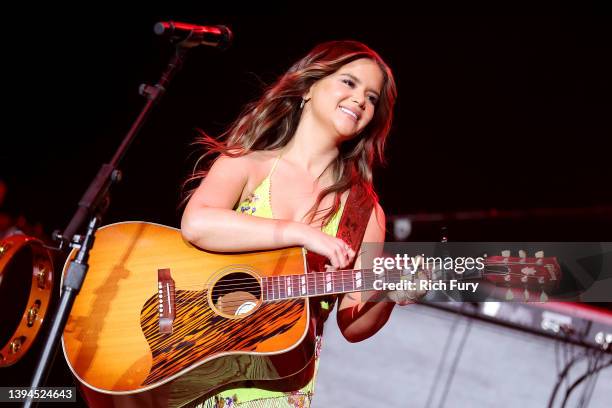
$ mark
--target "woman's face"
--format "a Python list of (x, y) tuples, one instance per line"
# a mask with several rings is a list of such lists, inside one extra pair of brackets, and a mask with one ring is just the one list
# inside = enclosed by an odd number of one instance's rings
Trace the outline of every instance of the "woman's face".
[(366, 127), (373, 117), (380, 95), (384, 79), (383, 74), (377, 63), (372, 60), (364, 58), (348, 63), (332, 74), (316, 82), (305, 97), (310, 99), (303, 109), (307, 111), (338, 135), (341, 141), (350, 139)]

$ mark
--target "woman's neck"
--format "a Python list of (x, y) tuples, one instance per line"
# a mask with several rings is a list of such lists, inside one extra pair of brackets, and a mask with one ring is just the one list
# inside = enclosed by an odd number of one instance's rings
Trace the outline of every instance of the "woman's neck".
[(329, 135), (329, 131), (301, 120), (293, 137), (283, 149), (282, 155), (284, 159), (288, 160), (302, 168), (314, 178), (320, 177), (323, 173), (339, 154), (339, 149), (336, 140), (333, 136)]

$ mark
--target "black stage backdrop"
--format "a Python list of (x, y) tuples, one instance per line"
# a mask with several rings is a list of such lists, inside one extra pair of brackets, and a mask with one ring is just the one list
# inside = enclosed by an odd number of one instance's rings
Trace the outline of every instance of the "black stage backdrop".
[[(260, 95), (263, 88), (319, 42), (335, 39), (359, 39), (378, 51), (393, 68), (399, 89), (396, 118), (387, 148), (388, 165), (375, 171), (375, 184), (387, 215), (448, 213), (482, 210), (491, 215), (512, 211), (535, 211), (539, 216), (415, 222), (410, 240), (438, 240), (441, 225), (449, 226), (450, 240), (497, 241), (612, 241), (612, 198), (609, 138), (612, 134), (612, 17), (579, 12), (556, 16), (404, 16), (397, 13), (350, 15), (357, 11), (372, 11), (350, 4), (346, 14), (319, 9), (319, 15), (296, 10), (256, 16), (212, 14), (204, 4), (195, 12), (169, 14), (146, 12), (127, 14), (123, 7), (81, 6), (61, 7), (54, 4), (3, 13), (3, 99), (0, 146), (0, 178), (9, 188), (1, 213), (26, 217), (30, 224), (40, 223), (47, 234), (68, 224), (79, 199), (102, 163), (108, 162), (145, 100), (137, 94), (140, 83), (155, 83), (172, 53), (172, 47), (153, 34), (154, 23), (171, 19), (199, 24), (227, 24), (235, 34), (235, 43), (225, 52), (203, 47), (192, 50), (185, 65), (123, 162), (124, 181), (114, 189), (105, 223), (127, 220), (144, 220), (179, 226), (181, 187), (200, 152), (191, 144), (201, 129), (219, 135), (239, 113), (243, 105)], [(71, 385), (70, 376), (60, 355), (47, 385)], [(38, 354), (29, 353), (14, 381), (26, 386)]]
[[(192, 50), (185, 65), (123, 162), (124, 180), (115, 190), (105, 223), (123, 220), (147, 220), (178, 227), (181, 183), (189, 173), (199, 152), (191, 143), (200, 128), (214, 135), (221, 133), (247, 103), (258, 96), (263, 88), (319, 42), (334, 39), (359, 39), (378, 51), (394, 69), (399, 91), (396, 118), (388, 146), (388, 167), (376, 169), (375, 183), (387, 215), (470, 210), (580, 209), (572, 216), (453, 223), (451, 238), (461, 240), (610, 240), (612, 195), (609, 139), (611, 135), (612, 18), (590, 14), (558, 16), (500, 16), (478, 17), (324, 14), (308, 15), (295, 11), (257, 16), (213, 15), (202, 8), (197, 12), (179, 14), (125, 13), (118, 9), (38, 9), (13, 14), (3, 41), (3, 113), (0, 175), (9, 188), (4, 210), (42, 224), (47, 232), (65, 227), (86, 187), (102, 163), (107, 162), (145, 101), (138, 94), (139, 84), (156, 82), (173, 49), (153, 33), (153, 23), (170, 19), (200, 24), (227, 24), (235, 33), (235, 43), (225, 52), (203, 47)], [(411, 239), (436, 239), (438, 223), (420, 225)]]

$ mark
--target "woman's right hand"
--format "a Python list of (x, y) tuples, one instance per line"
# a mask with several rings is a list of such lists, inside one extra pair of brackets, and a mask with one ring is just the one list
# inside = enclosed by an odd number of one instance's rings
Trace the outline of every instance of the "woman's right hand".
[(325, 233), (315, 228), (305, 224), (296, 222), (295, 225), (297, 236), (297, 241), (308, 250), (316, 253), (328, 258), (333, 268), (338, 269), (342, 269), (348, 267), (355, 257), (355, 251), (343, 240)]

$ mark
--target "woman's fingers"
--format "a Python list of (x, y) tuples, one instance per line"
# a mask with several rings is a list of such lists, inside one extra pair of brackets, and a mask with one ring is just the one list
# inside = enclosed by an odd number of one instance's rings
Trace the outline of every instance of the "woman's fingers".
[(306, 228), (305, 245), (306, 249), (320, 254), (327, 258), (333, 267), (338, 268), (345, 268), (351, 264), (355, 256), (355, 251), (346, 242), (339, 238), (328, 235), (312, 227), (307, 229)]
[(426, 281), (429, 279), (427, 274), (423, 271), (418, 271), (414, 280), (415, 286), (415, 290), (404, 289), (406, 290), (397, 290), (389, 291), (387, 295), (389, 299), (390, 299), (397, 303), (398, 305), (403, 306), (413, 303), (426, 295), (428, 291), (420, 288), (427, 286), (425, 285), (421, 285), (420, 281)]

